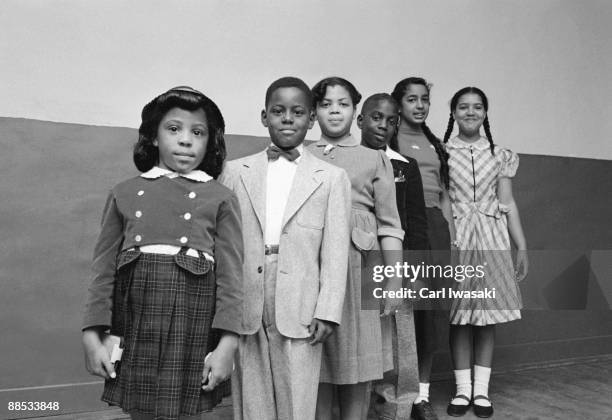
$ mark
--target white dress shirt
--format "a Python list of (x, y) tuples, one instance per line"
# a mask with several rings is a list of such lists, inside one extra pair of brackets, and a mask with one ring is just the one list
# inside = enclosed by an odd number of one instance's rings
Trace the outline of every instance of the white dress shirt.
[(264, 239), (266, 245), (275, 245), (279, 244), (281, 232), (281, 226), (290, 191), (292, 186), (295, 173), (303, 152), (303, 145), (301, 144), (295, 148), (300, 152), (300, 156), (295, 161), (291, 162), (281, 155), (277, 160), (268, 162), (266, 185), (266, 215)]

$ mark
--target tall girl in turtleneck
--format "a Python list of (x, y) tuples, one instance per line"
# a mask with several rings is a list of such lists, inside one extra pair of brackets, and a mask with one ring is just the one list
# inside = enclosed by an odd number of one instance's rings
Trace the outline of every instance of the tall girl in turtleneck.
[[(422, 177), (427, 220), (427, 235), (430, 249), (433, 250), (431, 263), (444, 266), (450, 262), (451, 238), (455, 238), (448, 190), (448, 156), (438, 138), (433, 134), (425, 123), (430, 108), (430, 86), (423, 78), (411, 77), (398, 82), (391, 94), (400, 106), (400, 123), (396, 140), (390, 144), (391, 148), (403, 155), (416, 160)], [(419, 395), (413, 404), (413, 418), (435, 419), (436, 417), (429, 401), (429, 384), (434, 352), (437, 345), (437, 337), (435, 329), (435, 310), (415, 310), (414, 313), (419, 371)]]

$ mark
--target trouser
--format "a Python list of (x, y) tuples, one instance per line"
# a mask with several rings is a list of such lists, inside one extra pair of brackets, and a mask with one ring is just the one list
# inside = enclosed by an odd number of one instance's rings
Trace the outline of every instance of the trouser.
[(236, 368), (232, 377), (232, 390), (235, 420), (272, 420), (276, 419), (291, 420), (314, 420), (321, 360), (321, 343), (314, 346), (309, 344), (310, 339), (295, 339), (286, 337), (280, 334), (276, 327), (275, 308), (275, 291), (278, 254), (266, 255), (264, 286), (264, 308), (262, 325), (256, 334), (240, 336)]
[(376, 394), (372, 400), (373, 407), (379, 419), (390, 420), (406, 420), (410, 419), (413, 401), (417, 397), (419, 389), (419, 381), (418, 366), (414, 327), (413, 313), (410, 311), (405, 313), (400, 312), (382, 320), (383, 337), (392, 337), (392, 352), (394, 370), (385, 372), (383, 379), (374, 383), (373, 391)]

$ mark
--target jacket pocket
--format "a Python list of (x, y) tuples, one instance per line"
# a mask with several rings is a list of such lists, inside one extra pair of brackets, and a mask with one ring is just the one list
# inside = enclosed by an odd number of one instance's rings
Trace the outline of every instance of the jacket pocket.
[(377, 237), (374, 233), (368, 232), (354, 226), (351, 233), (351, 239), (355, 247), (360, 251), (369, 251), (375, 248)]
[(182, 268), (186, 270), (195, 275), (201, 275), (206, 273), (210, 271), (213, 266), (212, 262), (203, 257), (198, 258), (186, 255), (180, 252), (174, 256), (175, 263)]
[(296, 218), (296, 222), (299, 226), (307, 228), (320, 230), (323, 229), (323, 217), (316, 217), (316, 214), (312, 215), (309, 217), (303, 214), (298, 214)]
[(131, 250), (127, 250), (120, 252), (117, 258), (116, 263), (116, 269), (117, 271), (136, 261), (140, 256), (142, 252), (132, 249)]

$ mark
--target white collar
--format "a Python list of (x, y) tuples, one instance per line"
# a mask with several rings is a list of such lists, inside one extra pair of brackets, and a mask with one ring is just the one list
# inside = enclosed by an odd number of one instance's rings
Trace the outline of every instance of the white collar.
[(452, 148), (458, 148), (456, 149), (466, 148), (468, 149), (473, 147), (478, 150), (484, 150), (489, 149), (490, 146), (487, 138), (481, 137), (477, 140), (473, 142), (466, 142), (462, 140), (457, 136), (452, 138), (448, 141), (447, 146), (450, 146)]
[(407, 159), (403, 156), (389, 147), (387, 146), (385, 150), (385, 152), (388, 158), (391, 159), (402, 161), (408, 163), (409, 163)]
[(316, 144), (317, 147), (323, 147), (329, 145), (334, 146), (349, 147), (353, 147), (358, 146), (362, 143), (355, 137), (350, 133), (347, 137), (339, 141), (331, 141), (326, 138), (322, 135), (320, 139)]
[[(303, 142), (294, 148), (299, 152), (299, 156), (293, 161), (293, 163), (298, 164), (303, 156), (304, 150)], [(273, 146), (277, 147), (279, 146), (275, 146), (274, 143), (271, 142), (269, 146)]]
[(208, 182), (213, 178), (205, 172), (200, 170), (194, 170), (186, 174), (182, 174), (158, 167), (159, 166), (155, 166), (147, 172), (141, 174), (140, 176), (144, 178), (151, 179), (156, 179), (163, 176), (167, 176), (169, 178), (175, 178), (179, 176), (198, 182)]

